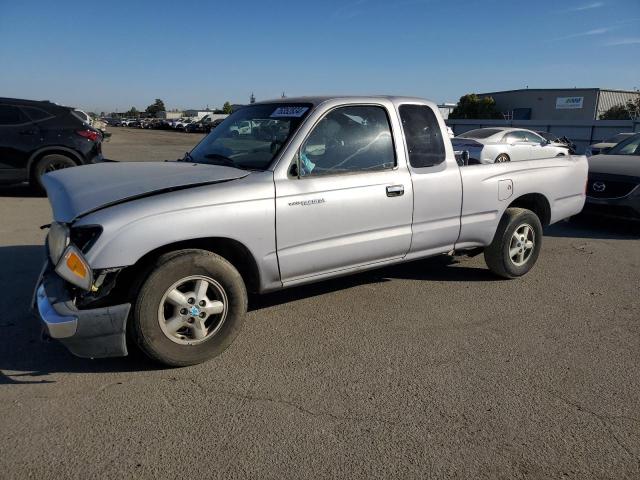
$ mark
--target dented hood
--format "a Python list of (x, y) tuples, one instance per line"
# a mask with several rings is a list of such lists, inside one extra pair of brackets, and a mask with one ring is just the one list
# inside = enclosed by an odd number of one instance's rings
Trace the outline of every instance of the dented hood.
[(46, 174), (42, 179), (52, 207), (54, 220), (68, 223), (80, 216), (108, 206), (139, 198), (184, 188), (229, 181), (247, 176), (249, 172), (231, 167), (180, 162), (110, 162), (64, 169)]

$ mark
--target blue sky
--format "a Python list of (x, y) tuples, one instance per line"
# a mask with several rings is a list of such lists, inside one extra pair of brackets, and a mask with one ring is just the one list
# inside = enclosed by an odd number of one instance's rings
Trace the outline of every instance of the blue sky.
[(582, 87), (640, 88), (640, 0), (537, 0), (420, 0), (286, 1), (282, 0), (186, 1), (30, 1), (0, 0), (0, 96), (47, 99), (96, 111), (126, 110), (133, 105), (142, 110), (158, 96), (171, 108), (219, 107), (225, 100), (244, 104), (253, 91), (258, 100), (277, 97), (285, 90), (287, 96), (336, 93), (416, 95), (438, 101), (455, 101), (465, 93), (517, 88)]

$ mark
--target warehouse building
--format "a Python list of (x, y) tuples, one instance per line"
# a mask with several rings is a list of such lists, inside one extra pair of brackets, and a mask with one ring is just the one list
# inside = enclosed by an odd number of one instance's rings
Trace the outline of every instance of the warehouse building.
[(497, 110), (503, 114), (505, 120), (577, 121), (591, 121), (599, 119), (600, 115), (614, 105), (625, 104), (630, 100), (634, 101), (640, 97), (640, 92), (636, 91), (590, 88), (574, 88), (572, 89), (523, 89), (477, 94), (482, 97), (491, 97), (495, 100)]

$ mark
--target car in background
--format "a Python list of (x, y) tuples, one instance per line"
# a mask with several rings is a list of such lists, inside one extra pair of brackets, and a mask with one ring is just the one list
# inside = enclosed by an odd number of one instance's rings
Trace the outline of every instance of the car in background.
[(547, 158), (569, 155), (569, 147), (555, 145), (531, 130), (504, 127), (484, 128), (470, 130), (451, 139), (455, 151), (468, 151), (470, 163), (480, 163), (484, 164)]
[(586, 202), (584, 212), (623, 219), (640, 221), (640, 132), (615, 145), (605, 154), (592, 156), (588, 159), (589, 167)]
[(589, 156), (607, 153), (609, 150), (621, 142), (625, 140), (634, 135), (634, 132), (623, 132), (615, 135), (600, 142), (590, 145), (586, 150), (586, 155)]
[(187, 125), (191, 124), (191, 123), (195, 122), (195, 119), (189, 118), (185, 118), (175, 123), (174, 125), (174, 129), (184, 131)]
[(121, 120), (117, 118), (109, 117), (107, 117), (103, 119), (104, 121), (108, 126), (117, 127), (121, 126)]
[(576, 146), (570, 139), (565, 136), (560, 137), (550, 132), (538, 131), (534, 131), (539, 135), (550, 142), (553, 145), (560, 147), (567, 147), (569, 151), (569, 154), (576, 154)]
[(185, 132), (190, 133), (209, 133), (225, 120), (222, 118), (218, 118), (212, 121), (210, 117), (206, 117), (196, 122), (192, 122), (185, 127)]
[(0, 183), (19, 183), (28, 180), (34, 188), (42, 191), (41, 176), (52, 171), (84, 164), (94, 163), (102, 160), (101, 144), (103, 139), (101, 132), (84, 122), (72, 107), (61, 106), (51, 102), (6, 98), (0, 98)]

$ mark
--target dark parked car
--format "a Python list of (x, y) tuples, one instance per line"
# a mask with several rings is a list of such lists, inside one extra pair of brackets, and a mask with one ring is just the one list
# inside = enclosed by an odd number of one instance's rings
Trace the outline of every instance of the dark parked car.
[(593, 156), (589, 158), (589, 171), (585, 209), (585, 213), (596, 213), (628, 220), (640, 220), (640, 134), (636, 134), (613, 147), (607, 154)]
[(0, 98), (0, 183), (17, 183), (28, 180), (34, 187), (42, 190), (41, 176), (45, 173), (64, 168), (96, 162), (102, 159), (101, 143), (103, 134), (91, 127), (70, 107), (61, 106), (47, 101), (36, 101), (4, 98)]

